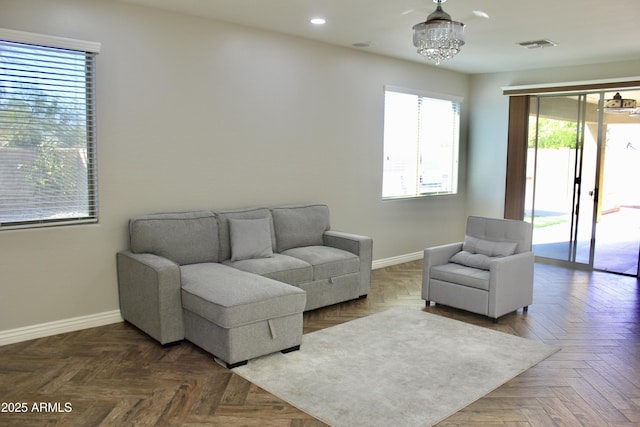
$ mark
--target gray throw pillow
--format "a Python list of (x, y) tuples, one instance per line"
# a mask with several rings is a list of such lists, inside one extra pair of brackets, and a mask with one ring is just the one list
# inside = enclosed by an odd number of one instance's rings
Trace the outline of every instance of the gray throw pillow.
[(231, 251), (231, 261), (259, 258), (267, 258), (273, 256), (273, 252), (270, 228), (270, 222), (268, 218), (263, 218), (259, 219), (228, 219), (230, 235)]
[(460, 251), (453, 256), (450, 260), (451, 262), (470, 267), (486, 270), (490, 270), (490, 262), (495, 259), (501, 257), (490, 257), (486, 255), (482, 254), (473, 254), (469, 252), (465, 251)]
[(518, 244), (514, 242), (503, 242), (491, 241), (469, 236), (465, 236), (462, 250), (474, 254), (482, 254), (490, 257), (497, 256), (509, 256), (514, 254)]

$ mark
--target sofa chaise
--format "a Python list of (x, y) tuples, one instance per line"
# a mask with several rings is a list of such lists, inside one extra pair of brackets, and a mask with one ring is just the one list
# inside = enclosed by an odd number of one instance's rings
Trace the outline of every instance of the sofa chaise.
[(119, 294), (122, 317), (164, 345), (187, 339), (215, 356), (218, 361), (230, 368), (244, 364), (249, 359), (278, 351), (291, 351), (300, 348), (302, 336), (302, 312), (368, 295), (370, 284), (372, 253), (372, 238), (330, 230), (328, 206), (320, 204), (308, 204), (282, 207), (155, 214), (135, 217), (129, 220), (130, 248), (117, 253)]

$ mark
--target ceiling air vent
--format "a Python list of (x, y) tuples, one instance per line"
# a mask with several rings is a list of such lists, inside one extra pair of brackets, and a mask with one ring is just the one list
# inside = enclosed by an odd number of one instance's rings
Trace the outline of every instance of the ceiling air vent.
[(525, 48), (529, 49), (533, 49), (547, 47), (555, 46), (558, 44), (550, 40), (544, 39), (543, 40), (539, 40), (529, 41), (517, 43), (519, 45)]

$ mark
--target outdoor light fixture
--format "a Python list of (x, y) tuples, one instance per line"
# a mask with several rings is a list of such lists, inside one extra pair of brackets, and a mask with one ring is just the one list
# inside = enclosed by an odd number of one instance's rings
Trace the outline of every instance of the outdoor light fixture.
[(417, 48), (417, 52), (425, 57), (425, 59), (432, 61), (437, 65), (444, 61), (452, 58), (459, 53), (461, 46), (464, 45), (464, 24), (460, 22), (452, 21), (450, 15), (443, 10), (441, 6), (446, 0), (433, 0), (437, 5), (436, 10), (427, 17), (426, 21), (416, 24), (413, 28), (413, 44)]
[(636, 100), (632, 99), (624, 99), (618, 91), (611, 99), (606, 99), (604, 106), (604, 111), (610, 113), (629, 113), (636, 110)]

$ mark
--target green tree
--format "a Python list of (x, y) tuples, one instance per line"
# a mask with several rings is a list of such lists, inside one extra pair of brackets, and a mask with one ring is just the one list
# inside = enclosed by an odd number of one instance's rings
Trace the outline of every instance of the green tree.
[(37, 155), (34, 161), (29, 168), (25, 165), (20, 165), (19, 169), (27, 169), (26, 174), (32, 183), (37, 194), (46, 195), (57, 198), (64, 196), (71, 196), (77, 193), (77, 181), (74, 177), (64, 158), (64, 153), (51, 142), (44, 142), (37, 147)]
[(528, 145), (530, 149), (536, 147), (536, 135), (537, 137), (537, 147), (541, 149), (548, 148), (554, 149), (565, 148), (576, 148), (577, 123), (573, 122), (540, 117), (538, 121), (537, 134), (536, 133), (536, 124), (535, 120), (529, 120), (529, 126)]

